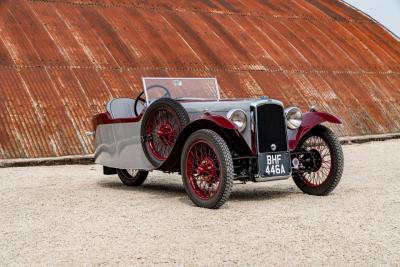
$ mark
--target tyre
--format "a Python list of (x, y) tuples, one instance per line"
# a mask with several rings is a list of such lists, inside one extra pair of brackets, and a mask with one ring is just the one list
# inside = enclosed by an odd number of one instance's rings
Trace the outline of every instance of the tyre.
[(233, 163), (230, 151), (227, 145), (220, 135), (210, 130), (205, 129), (194, 132), (187, 140), (184, 146), (181, 159), (181, 169), (183, 184), (186, 192), (193, 203), (200, 207), (215, 209), (221, 207), (229, 197), (232, 189), (234, 172), (233, 171)]
[(344, 158), (340, 142), (332, 131), (324, 126), (318, 125), (302, 138), (297, 147), (295, 152), (304, 152), (305, 154), (299, 158), (300, 161), (306, 170), (295, 173), (292, 175), (295, 183), (304, 193), (321, 196), (327, 195), (335, 189), (339, 182), (342, 176), (344, 165)]
[(161, 165), (168, 157), (173, 148), (179, 134), (182, 130), (190, 121), (187, 113), (180, 103), (170, 98), (160, 98), (151, 104), (146, 111), (141, 126), (141, 134), (144, 139), (142, 143), (143, 150), (147, 158), (153, 166), (157, 167)]
[(117, 173), (122, 183), (128, 186), (139, 186), (143, 184), (147, 177), (149, 172), (147, 171), (128, 169), (117, 169)]

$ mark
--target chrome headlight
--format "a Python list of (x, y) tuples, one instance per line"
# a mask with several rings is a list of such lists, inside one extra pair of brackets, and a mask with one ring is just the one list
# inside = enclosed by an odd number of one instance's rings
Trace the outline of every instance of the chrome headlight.
[(247, 123), (247, 118), (246, 114), (243, 110), (239, 109), (232, 109), (234, 110), (230, 110), (227, 114), (227, 118), (234, 123), (240, 132), (242, 132), (245, 130)]
[(286, 109), (285, 110), (285, 111), (287, 122), (288, 129), (289, 128), (293, 130), (299, 128), (301, 125), (303, 116), (301, 111), (299, 108), (295, 107), (290, 107)]

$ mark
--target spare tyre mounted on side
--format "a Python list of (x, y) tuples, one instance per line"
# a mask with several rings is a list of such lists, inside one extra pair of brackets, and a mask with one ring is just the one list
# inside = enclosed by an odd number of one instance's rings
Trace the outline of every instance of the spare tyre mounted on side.
[(142, 144), (143, 150), (148, 160), (156, 167), (160, 166), (168, 157), (172, 150), (179, 135), (182, 130), (190, 121), (189, 117), (183, 106), (176, 101), (170, 98), (160, 98), (150, 105), (144, 115), (141, 127), (141, 135), (143, 139)]

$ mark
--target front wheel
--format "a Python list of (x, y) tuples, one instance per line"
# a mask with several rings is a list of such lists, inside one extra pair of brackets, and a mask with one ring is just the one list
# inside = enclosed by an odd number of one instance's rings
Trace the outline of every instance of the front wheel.
[(139, 186), (143, 184), (147, 177), (149, 172), (147, 171), (138, 170), (130, 169), (117, 169), (117, 173), (122, 183), (128, 186)]
[(302, 138), (297, 147), (295, 152), (298, 153), (298, 157), (300, 164), (300, 169), (292, 175), (295, 183), (303, 192), (312, 195), (317, 195), (321, 196), (326, 195), (333, 191), (338, 184), (342, 176), (344, 164), (344, 158), (341, 146), (339, 141), (333, 132), (325, 126), (318, 125)]
[(201, 207), (215, 209), (223, 205), (229, 197), (233, 186), (233, 163), (230, 151), (227, 145), (220, 135), (210, 130), (205, 129), (196, 131), (189, 137), (184, 146), (181, 161), (182, 180), (186, 191), (192, 202)]

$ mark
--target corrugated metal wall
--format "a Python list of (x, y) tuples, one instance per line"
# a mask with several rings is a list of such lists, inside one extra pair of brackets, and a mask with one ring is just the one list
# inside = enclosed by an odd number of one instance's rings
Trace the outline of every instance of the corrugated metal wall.
[(400, 46), (397, 40), (373, 21), (345, 4), (330, 0), (206, 0), (198, 1), (88, 0), (0, 0), (0, 158), (25, 158), (85, 154), (92, 153), (91, 139), (85, 136), (85, 130), (91, 130), (91, 115), (102, 111), (106, 101), (113, 97), (134, 96), (141, 91), (140, 76), (175, 76), (218, 77), (224, 97), (248, 97), (266, 95), (283, 100), (285, 104), (297, 105), (303, 108), (315, 104), (322, 110), (334, 113), (343, 118), (344, 126), (334, 128), (341, 135), (357, 135), (396, 132), (400, 131)]

